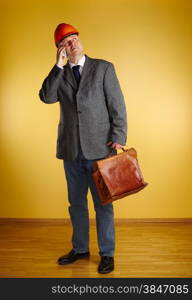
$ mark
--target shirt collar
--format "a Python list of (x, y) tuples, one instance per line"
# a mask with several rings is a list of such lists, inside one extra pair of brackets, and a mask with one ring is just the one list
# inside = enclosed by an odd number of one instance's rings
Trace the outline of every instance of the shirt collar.
[(85, 62), (85, 55), (83, 55), (83, 57), (79, 60), (77, 64), (76, 64), (69, 62), (69, 64), (71, 68), (76, 65), (79, 65), (83, 67)]

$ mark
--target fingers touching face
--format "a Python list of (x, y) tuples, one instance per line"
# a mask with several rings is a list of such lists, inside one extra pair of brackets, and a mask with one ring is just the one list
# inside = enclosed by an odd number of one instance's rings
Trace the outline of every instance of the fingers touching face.
[(76, 34), (69, 36), (65, 38), (59, 43), (58, 48), (63, 47), (64, 47), (68, 56), (73, 56), (79, 54), (81, 54), (83, 51), (83, 47), (79, 38)]

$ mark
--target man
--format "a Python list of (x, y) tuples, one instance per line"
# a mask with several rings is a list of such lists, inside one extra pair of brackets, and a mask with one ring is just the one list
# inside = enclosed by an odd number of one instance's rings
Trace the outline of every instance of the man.
[(104, 158), (110, 153), (117, 154), (117, 149), (122, 148), (126, 144), (127, 132), (127, 118), (124, 100), (113, 64), (105, 60), (91, 58), (84, 53), (83, 47), (79, 37), (79, 33), (71, 24), (62, 23), (57, 26), (54, 35), (55, 43), (57, 48), (56, 63), (53, 67), (43, 83), (39, 93), (40, 99), (45, 103), (51, 104), (57, 102), (60, 104), (60, 120), (58, 126), (57, 149), (56, 157), (63, 160), (63, 164), (68, 188), (69, 212), (73, 228), (72, 243), (72, 250), (58, 259), (58, 263), (61, 265), (69, 264), (79, 259), (84, 259), (89, 257), (89, 220), (87, 204), (87, 194), (89, 186), (93, 198), (96, 217), (97, 234), (99, 250), (100, 260), (98, 268), (98, 272), (103, 274), (108, 273), (114, 270), (114, 257), (115, 241), (114, 216), (112, 203), (102, 206), (91, 175), (93, 162), (96, 160)]

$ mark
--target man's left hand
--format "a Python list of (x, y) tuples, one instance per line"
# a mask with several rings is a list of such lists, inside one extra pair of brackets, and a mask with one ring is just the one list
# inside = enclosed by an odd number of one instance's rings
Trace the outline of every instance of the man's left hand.
[(120, 144), (119, 144), (111, 141), (107, 143), (108, 146), (111, 145), (111, 148), (118, 149), (125, 147), (124, 146)]

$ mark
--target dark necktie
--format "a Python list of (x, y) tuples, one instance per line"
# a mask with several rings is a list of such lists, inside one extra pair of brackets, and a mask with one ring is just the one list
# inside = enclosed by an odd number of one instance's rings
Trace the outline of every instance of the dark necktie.
[(77, 65), (72, 67), (74, 75), (78, 85), (79, 85), (81, 75), (80, 77), (80, 74), (79, 69), (80, 65)]

